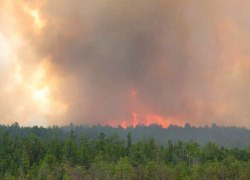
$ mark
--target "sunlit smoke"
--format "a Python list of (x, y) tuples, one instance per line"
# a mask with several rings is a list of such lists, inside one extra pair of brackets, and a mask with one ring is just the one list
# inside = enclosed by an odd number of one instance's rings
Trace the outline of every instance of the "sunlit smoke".
[(37, 9), (30, 9), (26, 7), (23, 9), (33, 18), (34, 24), (34, 29), (39, 32), (39, 30), (41, 30), (45, 25), (44, 21), (42, 20)]
[(5, 18), (0, 21), (2, 27), (0, 30), (0, 45), (1, 49), (0, 56), (0, 63), (2, 71), (2, 75), (1, 84), (2, 88), (0, 92), (0, 97), (3, 102), (3, 112), (1, 112), (1, 123), (9, 123), (17, 121), (25, 125), (47, 125), (56, 117), (62, 116), (67, 110), (67, 105), (57, 98), (56, 94), (60, 79), (53, 71), (53, 66), (50, 61), (49, 57), (39, 57), (34, 50), (33, 45), (30, 45), (24, 35), (22, 25), (20, 19), (22, 17), (15, 16), (15, 10), (21, 9), (25, 14), (31, 17), (30, 21), (33, 25), (29, 24), (32, 30), (30, 36), (36, 36), (36, 34), (41, 33), (43, 27), (45, 27), (45, 21), (40, 17), (39, 6), (33, 8), (23, 1), (4, 1), (2, 2)]

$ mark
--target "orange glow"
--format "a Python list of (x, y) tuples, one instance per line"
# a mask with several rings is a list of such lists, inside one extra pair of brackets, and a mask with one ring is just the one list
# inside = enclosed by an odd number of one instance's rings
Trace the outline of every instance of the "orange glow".
[(166, 128), (168, 127), (172, 124), (173, 125), (184, 126), (185, 122), (178, 118), (173, 116), (164, 117), (160, 115), (153, 113), (149, 113), (151, 112), (147, 111), (143, 104), (142, 105), (139, 101), (139, 95), (137, 90), (134, 89), (130, 91), (129, 95), (131, 99), (131, 103), (134, 109), (134, 110), (131, 114), (131, 118), (125, 120), (119, 121), (120, 120), (110, 121), (107, 123), (113, 127), (117, 127), (120, 126), (124, 128), (133, 127), (135, 127), (139, 125), (149, 126), (154, 124), (164, 127), (162, 128)]
[(135, 112), (133, 112), (132, 115), (132, 119), (128, 120), (123, 120), (120, 124), (115, 121), (109, 122), (109, 125), (113, 126), (111, 127), (116, 127), (121, 126), (122, 128), (135, 127), (139, 125), (143, 125), (149, 127), (147, 126), (153, 125), (155, 125), (153, 124), (161, 126), (164, 128), (168, 128), (171, 124), (173, 125), (184, 126), (185, 123), (182, 121), (176, 118), (172, 117), (165, 118), (159, 115), (152, 114), (144, 116), (140, 116)]
[(0, 34), (0, 50), (1, 48), (0, 55), (0, 64), (2, 60), (3, 61), (8, 60), (9, 55), (10, 57), (11, 52), (11, 48), (9, 42), (8, 44), (9, 40), (1, 34), (1, 31)]
[[(156, 0), (142, 1), (130, 3), (120, 1), (111, 5), (109, 1), (86, 1), (34, 0), (0, 0), (0, 72), (1, 76), (0, 83), (0, 122), (9, 123), (17, 121), (25, 125), (33, 125), (39, 121), (38, 125), (66, 124), (72, 122), (92, 125), (98, 123), (125, 127), (135, 127), (139, 125), (149, 126), (154, 123), (167, 128), (170, 124), (183, 125), (185, 120), (195, 125), (203, 125), (215, 122), (224, 125), (233, 125), (250, 127), (249, 115), (250, 81), (250, 38), (249, 34), (250, 24), (247, 16), (250, 9), (250, 2), (245, 1), (240, 3), (231, 0), (219, 2), (200, 1), (196, 3), (178, 2)], [(129, 8), (132, 4), (133, 9)]]
[(135, 127), (138, 125), (138, 114), (135, 112), (133, 112), (133, 117), (132, 126)]
[(55, 67), (51, 61), (50, 54), (39, 56), (34, 49), (34, 47), (27, 39), (25, 32), (27, 30), (32, 37), (39, 37), (44, 27), (47, 25), (41, 9), (45, 4), (46, 0), (28, 1), (23, 0), (17, 1), (9, 1), (5, 0), (3, 5), (4, 5), (5, 18), (0, 20), (0, 45), (1, 50), (0, 55), (0, 65), (2, 68), (4, 78), (6, 78), (6, 84), (3, 86), (2, 97), (11, 97), (5, 103), (11, 104), (11, 113), (9, 109), (2, 119), (6, 120), (6, 122), (17, 121), (21, 121), (25, 125), (30, 125), (35, 124), (47, 126), (53, 120), (63, 116), (68, 111), (68, 105), (62, 99), (59, 89), (62, 79), (55, 73)]
[(55, 78), (51, 78), (53, 77), (51, 73), (50, 72), (51, 66), (52, 66), (49, 59), (44, 59), (37, 67), (35, 70), (31, 79), (26, 85), (31, 95), (33, 102), (36, 106), (40, 112), (49, 115), (55, 114), (53, 113), (64, 114), (67, 110), (67, 105), (60, 102), (53, 97), (55, 86), (56, 85), (58, 80)]
[(33, 28), (35, 33), (39, 34), (41, 32), (42, 28), (44, 28), (46, 25), (46, 20), (42, 17), (39, 9), (46, 3), (46, 1), (42, 1), (39, 3), (37, 3), (34, 5), (32, 7), (23, 2), (21, 2), (21, 5), (23, 12), (31, 18), (33, 22)]

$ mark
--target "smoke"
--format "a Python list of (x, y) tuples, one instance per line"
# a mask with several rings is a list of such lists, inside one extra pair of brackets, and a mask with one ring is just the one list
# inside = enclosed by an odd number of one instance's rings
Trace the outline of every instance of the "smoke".
[[(215, 122), (222, 125), (233, 125), (250, 127), (250, 100), (250, 82), (249, 78), (250, 62), (250, 43), (248, 13), (250, 9), (250, 4), (247, 0), (240, 3), (230, 0), (217, 1), (213, 0), (196, 1), (172, 0), (126, 0), (122, 1), (112, 0), (57, 0), (41, 1), (23, 0), (19, 2), (12, 0), (0, 0), (0, 39), (0, 101), (0, 122), (5, 123), (16, 121), (27, 125), (38, 124), (46, 125), (74, 123), (81, 124), (121, 124), (125, 122), (135, 120), (139, 123), (146, 123), (148, 117), (160, 117), (166, 121), (179, 124), (186, 122), (196, 125), (203, 125)], [(6, 90), (7, 86), (12, 86), (12, 90)]]

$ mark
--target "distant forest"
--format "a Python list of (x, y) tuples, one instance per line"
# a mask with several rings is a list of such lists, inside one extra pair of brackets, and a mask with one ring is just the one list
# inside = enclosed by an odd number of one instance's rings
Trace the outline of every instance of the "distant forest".
[(250, 180), (250, 150), (249, 141), (250, 131), (246, 129), (231, 127), (232, 128), (219, 127), (214, 124), (212, 127), (194, 128), (187, 124), (184, 128), (175, 126), (164, 129), (159, 126), (153, 125), (148, 127), (140, 126), (133, 128), (122, 129), (121, 127), (115, 128), (104, 126), (95, 126), (91, 127), (70, 125), (63, 127), (52, 127), (46, 128), (34, 126), (35, 127), (21, 127), (16, 123), (9, 126), (0, 125), (0, 179), (13, 180), (35, 179), (42, 180), (152, 180), (216, 180)]
[(187, 124), (183, 127), (171, 125), (167, 128), (163, 128), (158, 125), (143, 126), (143, 125), (135, 127), (129, 127), (125, 129), (120, 126), (116, 128), (109, 126), (103, 126), (99, 125), (95, 126), (83, 126), (85, 125), (78, 126), (71, 124), (67, 126), (57, 127), (59, 126), (54, 126), (46, 128), (37, 126), (31, 127), (20, 127), (18, 123), (15, 123), (9, 126), (0, 125), (0, 132), (9, 132), (12, 136), (25, 137), (31, 134), (33, 134), (43, 139), (49, 138), (55, 136), (61, 140), (65, 139), (69, 135), (70, 131), (74, 131), (78, 142), (83, 135), (91, 139), (96, 138), (101, 132), (108, 136), (116, 135), (121, 139), (125, 140), (129, 132), (133, 138), (134, 142), (136, 142), (143, 139), (154, 138), (157, 143), (163, 145), (167, 145), (168, 141), (177, 142), (177, 141), (188, 142), (195, 142), (202, 146), (206, 145), (209, 142), (213, 142), (223, 147), (250, 147), (250, 129), (245, 128), (233, 127), (229, 127), (217, 126), (216, 124), (212, 124), (211, 127), (207, 126), (201, 127), (195, 127)]

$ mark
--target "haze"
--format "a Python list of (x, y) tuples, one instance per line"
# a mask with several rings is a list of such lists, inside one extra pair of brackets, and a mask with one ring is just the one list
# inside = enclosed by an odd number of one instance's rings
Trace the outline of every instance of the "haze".
[(80, 124), (108, 124), (114, 126), (121, 125), (125, 127), (130, 125), (158, 123), (166, 127), (171, 123), (181, 125), (185, 123), (190, 123), (197, 126), (210, 124), (214, 122), (220, 125), (250, 127), (250, 20), (250, 1), (223, 0), (219, 1), (213, 0), (125, 0), (119, 1), (113, 0), (0, 0), (0, 124), (10, 124), (16, 121), (23, 125), (62, 125), (71, 123)]

